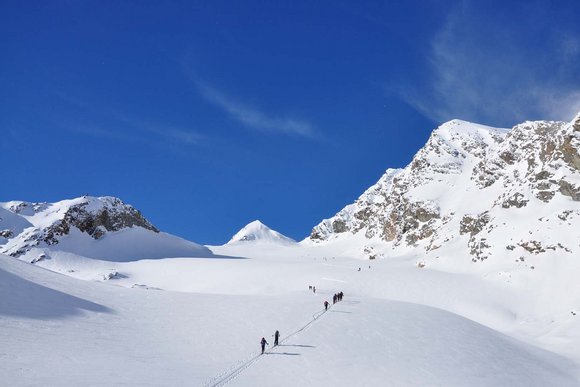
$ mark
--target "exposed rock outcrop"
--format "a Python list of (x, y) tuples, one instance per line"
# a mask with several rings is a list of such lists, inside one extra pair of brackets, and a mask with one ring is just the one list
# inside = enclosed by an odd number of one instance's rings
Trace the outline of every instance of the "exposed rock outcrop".
[(132, 227), (140, 227), (157, 233), (159, 230), (143, 217), (140, 212), (131, 206), (123, 203), (120, 199), (111, 197), (86, 197), (54, 203), (39, 203), (15, 202), (7, 206), (8, 210), (25, 217), (42, 217), (54, 220), (41, 227), (31, 227), (24, 229), (20, 234), (15, 235), (9, 230), (0, 235), (9, 240), (4, 245), (0, 245), (0, 252), (16, 257), (20, 256), (32, 248), (44, 244), (51, 246), (59, 243), (61, 237), (68, 235), (72, 229), (77, 229), (81, 232), (86, 233), (94, 239), (99, 239), (105, 236), (107, 232), (113, 232)]
[[(389, 243), (392, 249), (407, 247), (424, 249), (425, 253), (442, 254), (440, 250), (452, 241), (461, 240), (474, 262), (482, 261), (494, 255), (501, 256), (500, 251), (515, 252), (516, 236), (523, 240), (525, 236), (533, 233), (539, 236), (546, 227), (545, 222), (552, 220), (551, 227), (569, 227), (560, 220), (580, 209), (577, 203), (580, 199), (580, 114), (571, 122), (538, 121), (521, 123), (510, 130), (492, 128), (457, 120), (450, 121), (435, 130), (407, 167), (399, 170), (389, 169), (376, 185), (372, 186), (352, 204), (346, 207), (333, 217), (322, 222), (313, 229), (309, 241), (317, 243), (334, 240), (345, 234), (362, 234), (367, 238)], [(519, 246), (531, 254), (536, 254), (536, 246), (530, 242)], [(537, 220), (536, 212), (544, 206), (553, 206), (541, 211), (554, 215)], [(533, 239), (542, 246), (554, 245), (539, 239)], [(572, 232), (580, 241), (580, 227)]]

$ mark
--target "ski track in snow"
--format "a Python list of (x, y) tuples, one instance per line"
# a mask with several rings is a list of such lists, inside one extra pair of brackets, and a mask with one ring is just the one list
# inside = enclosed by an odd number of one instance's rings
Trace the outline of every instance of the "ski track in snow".
[[(255, 363), (263, 358), (262, 354), (259, 354), (246, 359), (229, 368), (229, 369), (214, 377), (204, 384), (204, 387), (219, 387), (227, 385)], [(312, 315), (312, 319), (298, 329), (279, 340), (279, 345), (282, 344), (290, 338), (295, 336), (311, 327), (319, 318), (329, 311), (332, 306), (330, 306), (328, 310), (322, 310), (317, 312)], [(264, 351), (264, 355), (272, 353), (277, 346)]]
[(347, 283), (347, 281), (337, 279), (327, 278), (321, 278), (321, 280), (333, 281), (336, 282)]
[[(369, 270), (356, 271), (362, 261), (339, 257), (336, 264), (321, 264), (306, 259), (289, 257), (294, 251), (259, 250), (261, 256), (245, 260), (193, 260), (185, 258), (141, 261), (122, 265), (118, 269), (129, 276), (104, 284), (73, 279), (0, 255), (0, 326), (0, 360), (0, 384), (77, 386), (81, 379), (87, 387), (108, 385), (101, 377), (104, 369), (115, 385), (226, 386), (375, 386), (379, 385), (404, 386), (440, 385), (445, 386), (578, 386), (578, 379), (568, 375), (578, 370), (567, 358), (521, 343), (520, 337), (537, 346), (536, 337), (549, 349), (549, 344), (571, 359), (578, 358), (575, 346), (578, 321), (566, 311), (551, 315), (559, 331), (537, 320), (544, 315), (528, 315), (521, 335), (513, 326), (521, 324), (510, 307), (523, 304), (502, 282), (412, 267), (397, 260), (379, 261)], [(280, 348), (270, 347), (264, 353), (275, 357), (265, 362), (259, 351), (247, 351), (257, 344), (252, 338), (268, 335), (274, 327), (289, 333), (280, 337)], [(318, 307), (339, 288), (350, 296), (331, 308), (322, 325), (315, 324), (326, 313)], [(136, 282), (167, 288), (165, 292), (146, 292), (129, 288)], [(291, 353), (290, 347), (309, 347), (302, 353)], [(87, 274), (100, 272), (100, 267), (86, 266)], [(317, 286), (316, 294), (305, 291), (309, 283)], [(251, 254), (238, 254), (229, 246), (230, 255), (242, 256)], [(518, 335), (506, 335), (500, 331), (515, 331)], [(487, 322), (489, 329), (477, 322)], [(208, 294), (217, 290), (225, 294)]]

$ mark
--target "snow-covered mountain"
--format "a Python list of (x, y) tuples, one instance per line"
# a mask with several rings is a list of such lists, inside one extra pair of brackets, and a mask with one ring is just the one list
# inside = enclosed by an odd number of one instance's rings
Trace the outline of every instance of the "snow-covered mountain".
[[(0, 255), (0, 340), (3, 349), (0, 370), (6, 385), (100, 386), (114, 380), (121, 384), (162, 386), (217, 385), (342, 386), (367, 385), (426, 386), (577, 386), (580, 379), (580, 289), (578, 285), (580, 238), (579, 164), (580, 116), (573, 124), (550, 122), (527, 122), (507, 131), (454, 120), (438, 128), (406, 169), (390, 170), (354, 203), (315, 228), (310, 238), (298, 244), (256, 221), (245, 227), (226, 245), (207, 248), (159, 231), (136, 210), (114, 198), (81, 198), (54, 203), (0, 203), (0, 249), (13, 256)], [(269, 338), (279, 329), (282, 343), (259, 355), (259, 337)], [(327, 313), (322, 304), (339, 291), (345, 293), (345, 300), (331, 305)], [(362, 265), (360, 255), (369, 258), (386, 257)], [(61, 276), (36, 266), (67, 274)]]
[[(492, 259), (510, 260), (534, 269), (534, 261), (545, 255), (571, 256), (580, 252), (580, 113), (571, 123), (546, 121), (524, 122), (509, 130), (493, 128), (458, 120), (447, 122), (434, 131), (426, 144), (405, 169), (389, 169), (377, 183), (366, 191), (352, 204), (347, 206), (334, 216), (321, 222), (304, 242), (317, 244), (357, 236), (363, 243), (381, 242), (386, 245), (385, 254), (414, 251), (424, 253), (427, 260), (450, 255), (476, 262)], [(373, 258), (378, 254), (373, 248), (360, 247), (365, 256)]]
[(27, 261), (37, 263), (63, 252), (104, 260), (123, 261), (146, 258), (154, 258), (182, 256), (212, 256), (207, 248), (166, 233), (161, 232), (145, 218), (138, 210), (115, 197), (98, 197), (84, 196), (79, 198), (51, 203), (34, 203), (19, 201), (0, 203), (0, 252)]
[(271, 229), (258, 220), (255, 220), (244, 227), (233, 236), (227, 244), (229, 245), (239, 243), (259, 243), (280, 244), (287, 245), (296, 244), (296, 241), (287, 237), (280, 233)]

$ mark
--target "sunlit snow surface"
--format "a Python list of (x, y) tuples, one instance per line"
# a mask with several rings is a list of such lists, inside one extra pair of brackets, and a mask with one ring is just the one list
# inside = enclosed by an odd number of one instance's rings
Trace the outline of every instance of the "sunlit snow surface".
[[(556, 134), (562, 131), (570, 145), (578, 149), (578, 128), (564, 123), (525, 123), (513, 129), (518, 141), (499, 141), (507, 132), (455, 120), (441, 126), (414, 160), (418, 166), (389, 171), (355, 202), (315, 228), (318, 237), (296, 243), (255, 220), (223, 246), (204, 247), (172, 235), (138, 227), (128, 227), (94, 238), (73, 227), (55, 243), (36, 243), (33, 238), (60, 219), (71, 205), (86, 202), (90, 211), (120, 203), (117, 198), (82, 198), (54, 203), (0, 203), (0, 245), (17, 259), (0, 254), (0, 385), (13, 386), (527, 386), (580, 386), (580, 263), (579, 256), (580, 204), (549, 180), (542, 182), (555, 192), (552, 200), (542, 201), (535, 181), (517, 178), (548, 171), (555, 183), (565, 178), (571, 187), (579, 184), (580, 176), (558, 158), (537, 163), (535, 140), (545, 125), (555, 125)], [(418, 202), (427, 213), (439, 213), (430, 239), (418, 239), (413, 243), (386, 242), (378, 236), (385, 225), (378, 220), (398, 208), (386, 208), (388, 193), (398, 185), (408, 201)], [(513, 146), (510, 152), (524, 162), (505, 165), (490, 159), (480, 166), (482, 148), (490, 152)], [(491, 219), (485, 230), (460, 232), (465, 216), (486, 215)], [(259, 354), (259, 341), (263, 336), (272, 344), (274, 331), (281, 331), (281, 345)], [(502, 204), (514, 192), (529, 200), (523, 207)], [(473, 242), (489, 241), (485, 257), (473, 257)], [(342, 290), (345, 299), (324, 312), (323, 302)], [(478, 182), (493, 175), (498, 183), (480, 187)], [(367, 207), (379, 216), (356, 216)], [(541, 241), (542, 252), (529, 249)], [(342, 221), (337, 233), (333, 222)], [(19, 216), (9, 209), (19, 207)]]
[[(100, 261), (73, 256), (52, 260), (60, 271), (90, 280), (84, 281), (66, 276), (5, 256), (0, 257), (0, 378), (5, 385), (98, 386), (110, 385), (169, 386), (427, 386), (578, 386), (579, 320), (569, 312), (553, 313), (554, 305), (537, 305), (525, 287), (497, 278), (416, 268), (413, 256), (372, 261), (349, 258), (341, 245), (314, 247), (254, 243), (210, 248), (216, 254), (209, 258), (178, 258), (117, 262)], [(264, 336), (272, 345), (274, 330), (281, 331), (282, 344), (259, 357), (259, 339)], [(343, 290), (345, 298), (322, 314), (324, 300), (332, 301), (333, 293)], [(102, 273), (112, 270), (118, 275), (103, 282)], [(308, 285), (316, 286), (316, 294), (309, 290)]]

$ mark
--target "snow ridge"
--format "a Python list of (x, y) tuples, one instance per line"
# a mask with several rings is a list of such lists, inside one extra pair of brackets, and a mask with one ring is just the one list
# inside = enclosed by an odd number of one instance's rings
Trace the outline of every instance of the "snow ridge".
[[(580, 250), (580, 164), (580, 117), (570, 123), (546, 121), (524, 122), (509, 130), (494, 128), (458, 120), (449, 121), (435, 130), (424, 147), (418, 151), (410, 164), (402, 170), (388, 170), (378, 182), (363, 193), (356, 201), (315, 227), (304, 244), (326, 243), (354, 235), (361, 235), (364, 244), (376, 241), (383, 243), (393, 252), (416, 250), (434, 258), (450, 253), (467, 257), (473, 262), (483, 261), (493, 256), (507, 256), (522, 263), (549, 250), (556, 255), (568, 255)], [(533, 269), (532, 263), (526, 265)]]
[(86, 257), (108, 260), (126, 261), (135, 259), (183, 256), (212, 256), (207, 248), (160, 231), (144, 217), (139, 210), (117, 198), (107, 196), (101, 197), (83, 196), (78, 198), (51, 203), (34, 203), (22, 201), (13, 201), (0, 203), (0, 252), (27, 261), (35, 263), (46, 261), (63, 253), (70, 253)]

